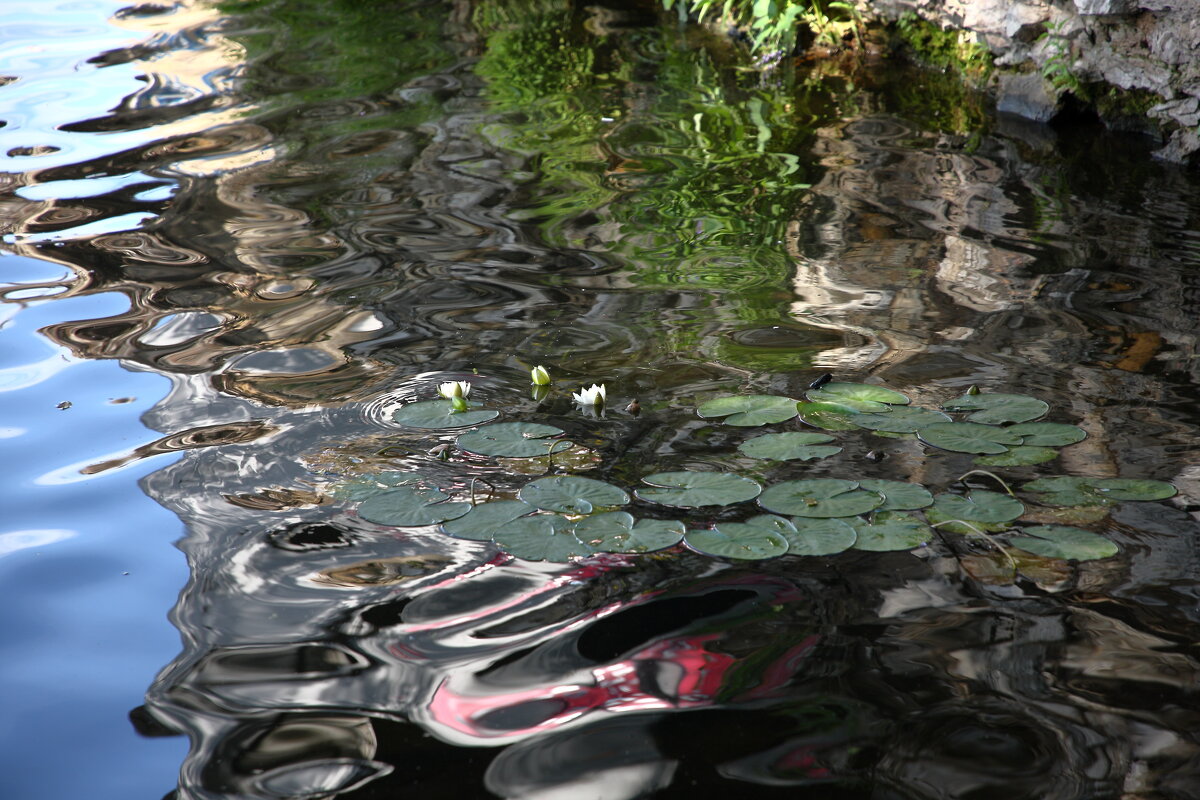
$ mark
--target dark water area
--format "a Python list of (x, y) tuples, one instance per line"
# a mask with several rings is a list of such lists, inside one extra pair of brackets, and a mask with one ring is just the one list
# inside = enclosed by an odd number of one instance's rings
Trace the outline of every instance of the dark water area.
[[(1200, 450), (1199, 352), (1200, 177), (1151, 158), (1152, 142), (1085, 126), (1040, 126), (1000, 117), (956, 79), (872, 56), (746, 71), (725, 37), (636, 8), (521, 2), (187, 2), (135, 5), (95, 2), (1, 3), (0, 436), (6, 449), (1, 554), (4, 798), (710, 798), (1200, 798)], [(1046, 475), (1166, 480), (1179, 490), (1173, 499), (1064, 512), (1028, 503), (1021, 525), (1067, 521), (1114, 541), (1118, 555), (1084, 563), (1023, 555), (1015, 577), (994, 540), (944, 533), (914, 550), (743, 560), (708, 557), (683, 545), (644, 555), (602, 553), (561, 563), (517, 559), (490, 542), (451, 537), (435, 525), (385, 526), (358, 514), (363, 489), (395, 472), (415, 472), (462, 503), (484, 491), (507, 498), (541, 474), (579, 474), (631, 489), (653, 471), (731, 470), (769, 484), (797, 478), (896, 479), (944, 492), (997, 488), (970, 456), (861, 430), (835, 432), (840, 454), (806, 462), (755, 462), (735, 448), (759, 433), (806, 429), (797, 421), (745, 429), (696, 416), (699, 404), (730, 393), (799, 396), (824, 372), (842, 381), (882, 384), (931, 409), (973, 386), (1045, 399), (1049, 419), (1088, 433), (1043, 465), (988, 468), (1015, 485)], [(453, 447), (460, 430), (420, 430), (393, 421), (392, 412), (455, 379), (472, 383), (471, 398), (513, 420), (557, 425), (577, 446), (555, 458), (489, 459)], [(634, 499), (633, 514), (701, 526), (760, 514), (753, 503), (683, 512)], [(608, 387), (605, 411), (581, 410), (570, 394), (595, 382)], [(555, 382), (533, 391), (528, 370), (547, 366)]]

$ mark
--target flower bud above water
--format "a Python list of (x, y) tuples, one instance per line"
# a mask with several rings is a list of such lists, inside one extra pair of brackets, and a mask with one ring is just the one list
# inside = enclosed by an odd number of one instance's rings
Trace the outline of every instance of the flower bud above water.
[(539, 365), (534, 367), (531, 371), (531, 382), (535, 385), (543, 386), (551, 383), (548, 371), (544, 367)]
[(573, 399), (578, 403), (585, 406), (602, 407), (606, 400), (606, 387), (602, 384), (593, 384), (591, 387), (582, 389), (579, 393), (573, 393)]
[(463, 398), (469, 396), (471, 389), (471, 383), (464, 381), (449, 381), (439, 385), (438, 392), (440, 396), (446, 399)]

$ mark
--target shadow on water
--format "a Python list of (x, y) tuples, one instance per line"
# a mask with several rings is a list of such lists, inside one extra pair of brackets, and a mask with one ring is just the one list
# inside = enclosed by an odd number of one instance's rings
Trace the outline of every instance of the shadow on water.
[[(547, 4), (332, 2), (131, 7), (119, 15), (148, 38), (96, 56), (101, 65), (137, 64), (146, 85), (108, 111), (58, 127), (71, 136), (103, 132), (123, 144), (105, 155), (7, 175), (7, 248), (69, 268), (70, 278), (8, 291), (124, 295), (129, 308), (109, 317), (56, 322), (44, 334), (76, 353), (170, 376), (173, 391), (143, 417), (162, 437), (81, 469), (94, 474), (168, 452), (182, 455), (141, 481), (145, 492), (184, 520), (191, 578), (171, 616), (184, 641), (132, 717), (142, 734), (191, 737), (176, 797), (644, 797), (786, 796), (889, 798), (1189, 797), (1199, 775), (1197, 536), (1196, 402), (1197, 179), (1152, 162), (1136, 142), (994, 119), (979, 98), (887, 64), (819, 64), (770, 80), (732, 70), (731, 44), (705, 30), (663, 26), (653, 10)], [(452, 539), (431, 526), (398, 528), (365, 521), (335, 485), (388, 470), (418, 470), (463, 500), (481, 479), (508, 493), (552, 465), (437, 455), (454, 433), (413, 431), (389, 420), (396, 403), (434, 396), (437, 382), (464, 378), (507, 418), (555, 423), (582, 445), (570, 468), (630, 486), (646, 473), (698, 464), (731, 468), (729, 429), (695, 418), (695, 405), (718, 394), (750, 391), (797, 396), (820, 371), (889, 385), (933, 405), (972, 386), (1035, 394), (1090, 435), (1048, 467), (1013, 467), (1017, 480), (1044, 474), (1160, 478), (1182, 490), (1171, 503), (1119, 505), (1104, 529), (1123, 549), (1115, 559), (1054, 567), (1054, 579), (1011, 584), (964, 572), (952, 547), (744, 563), (704, 558), (681, 547), (648, 556), (597, 555), (565, 565), (515, 560), (487, 542)], [(862, 434), (835, 460), (778, 470), (775, 475), (886, 477), (945, 487), (971, 466), (969, 458)], [(606, 382), (611, 411), (583, 417), (564, 388)], [(528, 369), (545, 363), (557, 380), (548, 397), (529, 400)]]

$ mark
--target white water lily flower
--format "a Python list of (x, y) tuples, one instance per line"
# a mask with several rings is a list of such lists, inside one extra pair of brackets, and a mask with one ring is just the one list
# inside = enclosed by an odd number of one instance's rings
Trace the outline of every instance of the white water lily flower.
[(438, 391), (440, 396), (446, 399), (463, 398), (469, 396), (471, 389), (471, 383), (464, 381), (449, 381), (439, 385)]
[(578, 403), (582, 405), (599, 407), (603, 406), (606, 400), (606, 387), (602, 384), (598, 385), (594, 384), (591, 387), (583, 389), (578, 393), (573, 393), (573, 399)]
[(551, 380), (548, 371), (541, 365), (534, 367), (531, 371), (531, 382), (535, 385), (543, 386), (550, 384)]

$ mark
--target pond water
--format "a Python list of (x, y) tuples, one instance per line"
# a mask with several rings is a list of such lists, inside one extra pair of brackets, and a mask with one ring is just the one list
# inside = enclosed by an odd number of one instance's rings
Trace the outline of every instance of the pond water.
[[(660, 18), (653, 6), (570, 6), (542, 1), (145, 3), (0, 2), (0, 158), (4, 158), (0, 394), (6, 470), (0, 564), (4, 622), (4, 798), (635, 797), (1023, 798), (1194, 797), (1200, 781), (1200, 552), (1200, 415), (1196, 299), (1200, 297), (1200, 178), (1152, 159), (1147, 140), (1086, 125), (1052, 128), (999, 117), (953, 77), (905, 68), (883, 56), (801, 64), (765, 74), (742, 69), (725, 37)], [(641, 478), (665, 471), (732, 472), (770, 487), (796, 479), (899, 480), (978, 499), (1002, 489), (971, 455), (862, 429), (829, 431), (838, 453), (803, 461), (751, 459), (737, 446), (764, 433), (821, 431), (794, 418), (747, 428), (696, 415), (699, 405), (730, 394), (802, 397), (825, 372), (840, 382), (885, 386), (932, 410), (969, 390), (1028, 395), (1048, 403), (1046, 419), (1087, 433), (1034, 466), (983, 466), (1015, 487), (1045, 476), (1164, 480), (1179, 492), (1166, 500), (1056, 504), (1023, 489), (1019, 527), (1068, 523), (1116, 544), (1117, 554), (1082, 562), (1039, 557), (1015, 547), (1005, 523), (986, 536), (932, 530), (913, 548), (750, 560), (706, 556), (702, 536), (657, 552), (532, 561), (432, 525), (378, 523), (362, 504), (412, 474), (461, 503), (511, 497), (540, 476), (574, 475), (645, 493), (625, 507), (637, 518), (729, 531), (770, 505), (652, 503)], [(455, 445), (462, 428), (415, 429), (392, 414), (457, 379), (502, 422), (552, 424), (575, 445), (549, 458), (491, 458)], [(607, 386), (605, 409), (579, 408), (570, 395), (595, 382)], [(535, 365), (551, 372), (549, 388), (529, 385)]]

